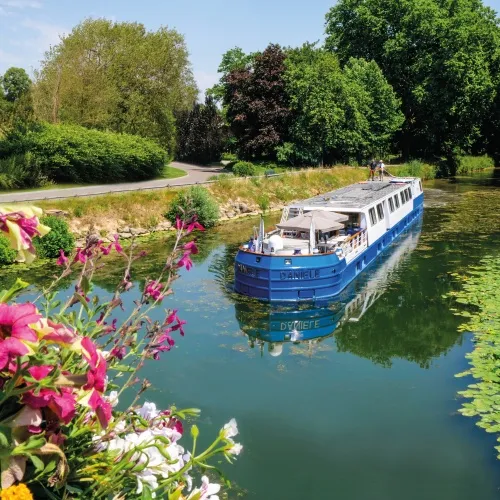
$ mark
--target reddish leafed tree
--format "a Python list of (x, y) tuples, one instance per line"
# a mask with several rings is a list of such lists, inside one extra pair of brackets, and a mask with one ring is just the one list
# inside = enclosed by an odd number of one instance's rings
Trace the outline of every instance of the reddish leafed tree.
[(228, 73), (224, 80), (225, 88), (224, 102), (228, 122), (236, 140), (236, 145), (240, 158), (251, 159), (274, 159), (276, 154), (275, 148), (284, 142), (290, 113), (283, 75), (285, 71), (285, 54), (279, 45), (271, 44), (260, 54), (256, 55), (253, 64), (246, 68), (238, 68)]

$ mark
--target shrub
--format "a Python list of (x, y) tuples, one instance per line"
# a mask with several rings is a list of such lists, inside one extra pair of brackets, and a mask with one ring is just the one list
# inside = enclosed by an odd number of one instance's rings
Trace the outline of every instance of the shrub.
[(413, 160), (399, 167), (393, 168), (389, 167), (390, 172), (394, 175), (399, 176), (419, 177), (423, 180), (430, 180), (435, 178), (438, 170), (436, 166), (430, 164), (424, 163), (419, 160)]
[(16, 251), (11, 248), (9, 241), (6, 237), (0, 234), (0, 265), (6, 265), (11, 264), (14, 262), (16, 255)]
[(43, 169), (38, 160), (30, 151), (24, 153), (14, 154), (6, 158), (0, 159), (0, 189), (9, 189), (39, 187), (51, 183), (43, 172)]
[(178, 193), (177, 197), (173, 200), (169, 210), (164, 216), (174, 225), (177, 216), (184, 220), (186, 220), (196, 215), (198, 220), (204, 227), (209, 228), (215, 226), (219, 218), (219, 208), (217, 203), (207, 190), (200, 186), (193, 186), (188, 189)]
[(252, 176), (255, 175), (257, 170), (255, 166), (251, 162), (241, 161), (235, 164), (232, 169), (233, 173), (237, 176), (244, 177)]
[(462, 175), (494, 167), (494, 162), (492, 158), (486, 155), (481, 156), (462, 156), (458, 158), (457, 174), (461, 174)]
[(47, 216), (40, 219), (40, 222), (45, 225), (51, 228), (50, 232), (42, 238), (37, 237), (33, 239), (33, 243), (39, 256), (47, 258), (57, 258), (61, 249), (68, 255), (74, 248), (74, 237), (70, 232), (67, 222), (59, 217), (51, 216)]
[(45, 176), (54, 181), (85, 183), (131, 181), (136, 181), (154, 178), (162, 173), (166, 158), (166, 152), (151, 140), (132, 135), (98, 131), (75, 125), (61, 125), (43, 124), (21, 135), (17, 132), (5, 138), (0, 145), (0, 151), (3, 157), (31, 153), (32, 160)]
[(224, 161), (237, 162), (238, 160), (236, 154), (227, 152), (223, 152), (221, 156), (221, 160)]

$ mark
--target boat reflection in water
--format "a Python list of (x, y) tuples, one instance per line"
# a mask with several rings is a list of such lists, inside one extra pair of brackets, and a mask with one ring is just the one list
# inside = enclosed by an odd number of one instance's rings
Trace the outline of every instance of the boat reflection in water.
[(259, 347), (264, 354), (266, 343), (268, 352), (272, 356), (282, 355), (286, 343), (308, 343), (310, 348), (330, 337), (346, 323), (360, 321), (366, 312), (384, 292), (387, 287), (393, 280), (398, 269), (417, 246), (421, 228), (421, 221), (416, 226), (410, 229), (407, 234), (403, 235), (397, 245), (388, 249), (386, 255), (379, 261), (360, 279), (348, 287), (334, 300), (305, 304), (284, 305), (259, 303), (258, 307), (252, 303), (235, 301), (236, 317), (243, 332), (248, 336), (250, 347)]

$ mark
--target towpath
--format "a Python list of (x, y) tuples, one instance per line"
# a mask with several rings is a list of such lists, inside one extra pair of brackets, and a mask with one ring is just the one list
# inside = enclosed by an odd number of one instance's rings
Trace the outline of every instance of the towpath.
[(214, 175), (222, 171), (222, 167), (206, 167), (177, 162), (172, 162), (170, 166), (183, 170), (188, 174), (184, 176), (172, 179), (161, 179), (130, 183), (109, 184), (101, 185), (93, 185), (71, 188), (57, 188), (44, 190), (28, 191), (24, 191), (0, 194), (0, 203), (26, 202), (47, 199), (61, 199), (82, 196), (90, 196), (103, 194), (152, 189), (157, 189), (172, 186), (176, 186), (189, 185), (206, 182), (210, 176)]

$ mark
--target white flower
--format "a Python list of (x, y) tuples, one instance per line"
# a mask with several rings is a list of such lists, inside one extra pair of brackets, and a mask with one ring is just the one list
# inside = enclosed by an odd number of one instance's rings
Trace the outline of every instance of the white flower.
[(202, 476), (202, 484), (200, 488), (193, 490), (187, 499), (188, 500), (195, 498), (199, 498), (199, 500), (219, 500), (219, 496), (217, 494), (221, 488), (220, 484), (210, 483), (207, 476)]
[(238, 434), (238, 430), (236, 421), (233, 417), (229, 422), (229, 423), (225, 424), (222, 430), (223, 436), (226, 438), (231, 438), (237, 435)]
[(108, 401), (111, 405), (112, 407), (116, 407), (119, 401), (118, 396), (118, 392), (116, 391), (111, 391), (107, 399), (108, 399)]
[(228, 451), (227, 449), (227, 453), (234, 455), (239, 455), (243, 448), (243, 446), (239, 443), (233, 443), (233, 445)]
[(141, 417), (147, 420), (151, 420), (155, 418), (159, 415), (159, 412), (156, 407), (155, 403), (147, 402), (145, 402), (138, 412)]
[(156, 477), (150, 469), (145, 469), (138, 474), (137, 475), (137, 482), (138, 486), (136, 492), (137, 494), (141, 494), (143, 492), (144, 484), (146, 484), (152, 490), (153, 490), (152, 496), (154, 499), (157, 495), (153, 491), (158, 488), (158, 482)]

